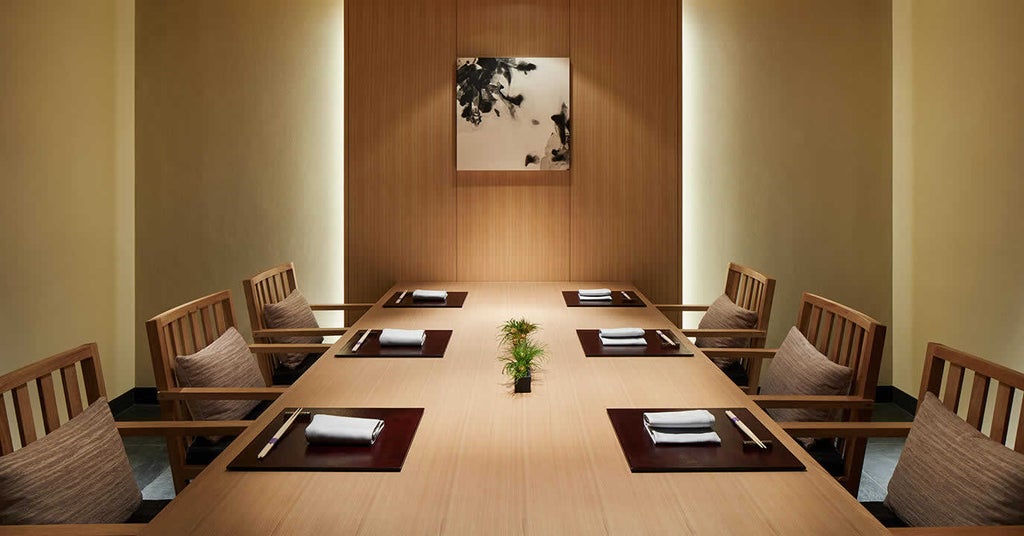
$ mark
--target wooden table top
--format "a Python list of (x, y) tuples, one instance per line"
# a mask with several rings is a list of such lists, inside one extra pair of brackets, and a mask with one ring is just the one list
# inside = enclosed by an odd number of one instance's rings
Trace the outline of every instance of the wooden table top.
[[(384, 295), (413, 287), (470, 291), (464, 307), (456, 309), (383, 308), (380, 300), (353, 328), (454, 329), (454, 333), (444, 359), (370, 358), (334, 359), (334, 352), (355, 335), (352, 329), (150, 524), (142, 534), (639, 534), (888, 534), (885, 529), (697, 350), (695, 357), (584, 358), (575, 329), (630, 326), (667, 329), (689, 343), (656, 308), (566, 308), (560, 291), (594, 287), (635, 290), (632, 285), (603, 282), (467, 283), (399, 283)], [(731, 407), (748, 407), (808, 468), (803, 472), (715, 473), (630, 473), (605, 408), (652, 407)], [(293, 407), (422, 407), (426, 410), (401, 473), (229, 472), (224, 467), (281, 409)], [(542, 326), (536, 338), (549, 347), (549, 356), (533, 377), (533, 393), (514, 395), (497, 359), (497, 325), (511, 317), (524, 317)]]

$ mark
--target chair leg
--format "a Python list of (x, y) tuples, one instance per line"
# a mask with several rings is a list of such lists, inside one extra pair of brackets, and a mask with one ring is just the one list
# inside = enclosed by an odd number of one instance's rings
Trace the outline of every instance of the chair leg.
[[(844, 485), (853, 496), (857, 497), (862, 474), (867, 442), (867, 438), (846, 438), (844, 448), (845, 475), (846, 479)], [(866, 422), (871, 420), (871, 410), (850, 411), (850, 421), (859, 422)]]

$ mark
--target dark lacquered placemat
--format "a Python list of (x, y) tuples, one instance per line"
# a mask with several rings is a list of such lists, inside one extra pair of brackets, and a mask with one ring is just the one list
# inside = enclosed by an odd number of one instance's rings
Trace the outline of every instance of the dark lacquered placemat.
[(620, 290), (612, 290), (612, 300), (580, 301), (577, 291), (562, 291), (563, 298), (568, 307), (646, 307), (646, 305), (636, 292), (627, 290), (623, 291), (629, 296), (628, 300), (622, 295)]
[(354, 346), (362, 336), (365, 330), (358, 330), (355, 334), (335, 356), (339, 358), (388, 357), (427, 358), (440, 358), (444, 356), (448, 344), (452, 335), (452, 330), (425, 330), (426, 339), (421, 347), (407, 346), (381, 347), (379, 339), (382, 330), (373, 330), (360, 347), (357, 352), (351, 352)]
[(461, 291), (448, 291), (446, 300), (413, 300), (411, 290), (409, 290), (400, 302), (396, 303), (402, 292), (396, 292), (387, 300), (383, 306), (385, 308), (461, 308), (464, 304), (469, 292)]
[(295, 408), (290, 408), (276, 417), (257, 436), (228, 466), (228, 470), (267, 471), (373, 471), (396, 472), (401, 470), (423, 414), (424, 408), (304, 408), (312, 413), (383, 419), (385, 424), (373, 446), (339, 446), (311, 445), (306, 442), (305, 430), (312, 418), (308, 415), (299, 415), (288, 431), (262, 460), (257, 459), (258, 454)]
[(678, 344), (674, 347), (667, 344), (656, 334), (655, 330), (645, 330), (646, 346), (606, 346), (601, 343), (598, 329), (577, 329), (577, 334), (586, 357), (654, 357), (693, 356), (693, 352), (678, 339), (674, 333), (667, 329), (660, 330), (667, 336)]
[[(721, 439), (722, 445), (655, 445), (643, 423), (643, 412), (675, 411), (694, 408), (631, 408), (627, 409), (606, 409), (631, 472), (790, 471), (804, 471), (804, 465), (783, 445), (745, 408), (707, 408), (715, 417), (714, 429)], [(746, 436), (728, 419), (724, 412), (729, 409), (762, 440), (770, 440), (773, 446), (768, 450), (743, 445)]]

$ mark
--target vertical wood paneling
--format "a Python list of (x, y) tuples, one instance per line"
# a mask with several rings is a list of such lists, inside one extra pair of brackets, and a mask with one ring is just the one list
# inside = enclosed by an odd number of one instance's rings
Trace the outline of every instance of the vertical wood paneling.
[(571, 278), (578, 280), (630, 280), (655, 301), (670, 302), (681, 298), (681, 10), (678, 0), (649, 0), (642, 2), (625, 2), (618, 0), (572, 1), (570, 14), (573, 73), (573, 164), (571, 260)]
[(454, 147), (454, 124), (455, 0), (422, 1), (416, 0), (350, 0), (345, 2), (345, 197), (346, 215), (345, 294), (348, 301), (373, 301), (398, 279), (455, 280), (456, 262)]
[(457, 17), (457, 47), (460, 57), (570, 57), (569, 22), (569, 0), (458, 0)]
[[(458, 224), (458, 277), (462, 280), (562, 280), (569, 279), (571, 171), (566, 172), (486, 171), (457, 172)], [(459, 57), (569, 57), (569, 0), (531, 0), (512, 2), (505, 0), (459, 0), (457, 11), (458, 28), (457, 49)]]
[(476, 171), (459, 173), (458, 200), (458, 231), (459, 245), (458, 268), (459, 279), (470, 281), (525, 281), (566, 280), (569, 274), (569, 223), (570, 177), (568, 172), (503, 172)]
[[(657, 301), (677, 301), (681, 291), (681, 42), (680, 7), (675, 0), (655, 0), (647, 2), (543, 0), (450, 0), (435, 2), (349, 0), (346, 4), (346, 293), (349, 302), (374, 299), (395, 280), (531, 280), (596, 279), (632, 281)], [(572, 72), (573, 163), (570, 172), (455, 172), (454, 59), (473, 56), (570, 57)]]

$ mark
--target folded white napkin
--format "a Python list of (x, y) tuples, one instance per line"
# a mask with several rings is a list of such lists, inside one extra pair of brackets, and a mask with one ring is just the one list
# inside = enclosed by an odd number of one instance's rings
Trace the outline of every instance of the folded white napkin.
[(417, 289), (413, 291), (412, 296), (413, 300), (436, 301), (445, 301), (447, 297), (447, 291), (443, 290), (427, 290)]
[(597, 289), (579, 289), (577, 294), (581, 297), (596, 297), (611, 296), (611, 290), (606, 288), (601, 288)]
[(579, 295), (578, 300), (582, 302), (591, 301), (613, 301), (612, 295), (598, 296), (587, 296)]
[(381, 346), (422, 346), (425, 340), (425, 330), (419, 330), (393, 329), (387, 328), (382, 330), (379, 339)]
[(599, 336), (602, 345), (607, 346), (647, 346), (647, 341), (643, 338), (608, 338), (601, 336)]
[(645, 424), (645, 427), (656, 445), (675, 445), (698, 444), (708, 444), (721, 445), (721, 440), (717, 433), (713, 431), (705, 432), (698, 432), (663, 429), (655, 429)]
[(380, 434), (384, 426), (384, 420), (319, 414), (315, 414), (306, 428), (305, 434), (307, 442), (314, 444), (337, 445), (372, 445)]
[(713, 414), (707, 410), (693, 410), (662, 412), (644, 412), (644, 419), (645, 424), (660, 429), (710, 429), (715, 424), (715, 418)]
[(599, 330), (600, 336), (606, 338), (631, 338), (644, 337), (645, 333), (645, 330), (641, 328), (626, 327), (624, 328), (607, 328)]

